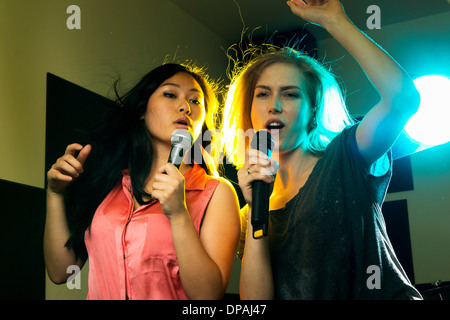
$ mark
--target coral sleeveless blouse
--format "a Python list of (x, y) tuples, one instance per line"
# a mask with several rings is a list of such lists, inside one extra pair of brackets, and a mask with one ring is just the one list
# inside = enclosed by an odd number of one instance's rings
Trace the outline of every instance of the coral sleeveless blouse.
[[(89, 257), (89, 290), (87, 299), (157, 299), (161, 300), (182, 299), (188, 299), (181, 282), (176, 254), (173, 242), (170, 222), (164, 214), (158, 201), (142, 206), (134, 211), (134, 205), (132, 196), (131, 181), (128, 171), (124, 169), (122, 178), (103, 201), (96, 211), (90, 227), (85, 231), (85, 241)], [(200, 233), (200, 228), (206, 208), (220, 180), (207, 175), (208, 174), (196, 163), (185, 175), (185, 188), (186, 204), (197, 232)]]

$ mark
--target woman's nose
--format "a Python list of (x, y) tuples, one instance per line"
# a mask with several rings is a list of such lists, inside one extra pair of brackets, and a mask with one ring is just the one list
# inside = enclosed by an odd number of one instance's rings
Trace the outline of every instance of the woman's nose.
[(186, 100), (184, 98), (180, 106), (179, 107), (179, 111), (183, 113), (183, 112), (189, 115), (191, 112), (191, 108), (189, 102)]
[(268, 111), (270, 113), (281, 113), (282, 111), (282, 109), (280, 99), (276, 98), (275, 100), (270, 103)]

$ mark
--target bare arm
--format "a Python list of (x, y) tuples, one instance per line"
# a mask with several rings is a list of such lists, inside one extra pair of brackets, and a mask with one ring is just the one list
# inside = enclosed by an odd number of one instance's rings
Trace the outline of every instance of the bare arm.
[[(274, 288), (273, 279), (268, 242), (267, 238), (253, 239), (253, 231), (251, 223), (247, 223), (248, 229), (245, 244), (245, 248), (242, 261), (240, 281), (240, 295), (242, 300), (265, 300), (274, 299)], [(251, 222), (252, 200), (252, 183), (256, 180), (265, 181), (263, 182), (271, 184), (275, 181), (274, 175), (279, 166), (272, 157), (269, 162), (266, 154), (251, 149), (247, 151), (248, 159), (247, 163), (238, 171), (239, 184), (244, 197), (248, 205), (248, 216), (247, 221)], [(248, 173), (249, 168), (251, 173)]]
[[(380, 47), (353, 25), (346, 15), (339, 0), (331, 0), (321, 5), (306, 5), (300, 0), (295, 0), (288, 3), (293, 13), (307, 20), (322, 26), (356, 59), (380, 96), (380, 102), (369, 111), (359, 125), (356, 134), (357, 145), (366, 163), (370, 165), (389, 150), (411, 116), (417, 111), (420, 101), (420, 97), (413, 82), (403, 69)], [(314, 1), (319, 4), (324, 1)]]
[(85, 261), (79, 260), (76, 257), (72, 249), (65, 247), (65, 244), (69, 238), (70, 234), (66, 218), (63, 196), (47, 190), (47, 212), (44, 235), (44, 257), (48, 274), (50, 279), (57, 284), (65, 283), (70, 274), (71, 273), (67, 273), (67, 268), (71, 265), (78, 265), (81, 269), (83, 266)]
[[(255, 239), (253, 237), (253, 231), (251, 223), (248, 223), (248, 229), (246, 238), (244, 255), (242, 259), (242, 263), (240, 281), (240, 298), (243, 300), (267, 300), (274, 299), (274, 291), (272, 271), (270, 257), (268, 242), (267, 238)], [(251, 209), (248, 209), (248, 221), (251, 221)]]
[[(77, 259), (75, 254), (72, 249), (65, 247), (65, 244), (70, 237), (70, 233), (67, 222), (64, 201), (64, 191), (68, 184), (72, 182), (82, 171), (82, 166), (90, 151), (90, 146), (83, 147), (77, 144), (68, 145), (65, 155), (59, 159), (52, 167), (47, 174), (48, 178), (47, 197), (47, 211), (44, 235), (44, 257), (49, 278), (55, 283), (59, 284), (65, 283), (70, 274), (66, 273), (69, 265), (77, 265), (81, 268), (86, 261)], [(75, 152), (81, 150), (78, 159), (74, 157)]]
[[(219, 183), (206, 210), (200, 234), (198, 235), (191, 218), (184, 204), (184, 181), (178, 180), (181, 174), (171, 165), (162, 166), (168, 175), (156, 175), (152, 195), (160, 201), (163, 211), (169, 219), (172, 227), (172, 235), (180, 271), (180, 277), (185, 291), (190, 299), (221, 299), (226, 289), (239, 237), (239, 207), (236, 194), (232, 186), (224, 181)], [(182, 204), (179, 208), (178, 203)]]

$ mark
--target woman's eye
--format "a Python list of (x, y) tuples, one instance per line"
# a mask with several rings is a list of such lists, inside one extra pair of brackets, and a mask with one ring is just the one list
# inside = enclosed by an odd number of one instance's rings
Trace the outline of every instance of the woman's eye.
[(268, 93), (266, 92), (257, 92), (255, 95), (255, 97), (260, 98), (269, 96), (268, 95)]
[(176, 95), (170, 92), (164, 92), (163, 95), (168, 98), (176, 98)]
[(295, 99), (300, 98), (300, 94), (296, 92), (286, 92), (284, 95), (285, 97)]
[(195, 99), (191, 99), (190, 102), (195, 103), (193, 104), (201, 105), (201, 102), (199, 100)]

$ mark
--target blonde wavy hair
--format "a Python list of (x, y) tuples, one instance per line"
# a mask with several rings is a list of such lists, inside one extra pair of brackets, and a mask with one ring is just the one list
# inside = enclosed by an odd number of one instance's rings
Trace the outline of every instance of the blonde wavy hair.
[(354, 123), (347, 110), (341, 89), (334, 75), (315, 59), (301, 52), (288, 47), (281, 48), (270, 46), (265, 50), (260, 49), (258, 53), (252, 52), (248, 63), (236, 63), (234, 68), (229, 75), (231, 79), (231, 83), (225, 99), (225, 105), (223, 110), (221, 130), (221, 142), (226, 159), (239, 168), (244, 164), (246, 151), (249, 145), (249, 139), (244, 139), (248, 134), (241, 135), (252, 129), (250, 115), (255, 86), (263, 70), (274, 63), (286, 63), (297, 67), (302, 73), (306, 80), (308, 97), (311, 102), (312, 114), (309, 124), (309, 132), (306, 142), (302, 145), (303, 149), (317, 155), (322, 154), (332, 139), (346, 127)]

